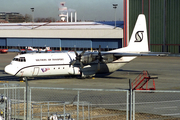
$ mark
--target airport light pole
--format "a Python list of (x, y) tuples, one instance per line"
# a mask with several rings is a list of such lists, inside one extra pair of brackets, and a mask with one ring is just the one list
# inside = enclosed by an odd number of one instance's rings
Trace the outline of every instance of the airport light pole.
[(31, 8), (32, 14), (32, 21), (33, 25), (32, 23), (32, 28), (33, 30), (34, 22), (34, 8)]
[(116, 9), (118, 5), (119, 4), (113, 4), (113, 8), (115, 9), (115, 29), (116, 27)]

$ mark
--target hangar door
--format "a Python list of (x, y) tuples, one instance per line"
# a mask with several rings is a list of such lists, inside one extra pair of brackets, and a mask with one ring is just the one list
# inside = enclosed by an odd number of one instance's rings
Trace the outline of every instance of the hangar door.
[(46, 47), (44, 46), (53, 47), (60, 47), (60, 39), (56, 38), (58, 39), (54, 38), (47, 38), (49, 39), (45, 38), (34, 38), (33, 41), (33, 46), (40, 47)]
[(40, 47), (46, 47), (44, 46), (53, 47), (60, 47), (60, 39), (54, 39), (38, 38), (7, 38), (7, 46), (25, 46)]
[(32, 39), (30, 38), (22, 38), (24, 39), (20, 38), (7, 38), (7, 46), (32, 46), (33, 44), (32, 43)]
[(61, 42), (61, 47), (68, 47), (75, 48), (73, 47), (82, 48), (91, 48), (91, 43), (92, 43), (90, 39), (62, 39)]
[(0, 38), (0, 46), (6, 46), (6, 39), (4, 38)]
[(92, 42), (92, 48), (99, 48), (99, 45), (101, 45), (101, 48), (114, 48), (112, 49), (118, 48), (122, 48), (122, 39), (93, 39)]

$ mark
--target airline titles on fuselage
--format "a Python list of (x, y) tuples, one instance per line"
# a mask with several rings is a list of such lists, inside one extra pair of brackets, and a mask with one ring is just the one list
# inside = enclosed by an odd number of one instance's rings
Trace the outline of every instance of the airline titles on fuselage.
[(50, 59), (36, 59), (36, 61), (63, 61), (65, 59), (63, 58), (54, 58)]

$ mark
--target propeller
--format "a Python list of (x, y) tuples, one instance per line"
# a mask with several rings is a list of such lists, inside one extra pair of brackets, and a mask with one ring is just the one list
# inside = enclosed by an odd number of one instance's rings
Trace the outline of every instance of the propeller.
[(38, 53), (41, 53), (40, 48), (38, 48)]
[(45, 49), (45, 53), (49, 52), (47, 51), (49, 50)]
[[(82, 56), (84, 55), (85, 51), (83, 50), (84, 51), (80, 53), (82, 54), (78, 54), (75, 48), (74, 51), (76, 56), (76, 60), (72, 61), (71, 64), (72, 65), (73, 65), (77, 62), (81, 63), (80, 64), (80, 67), (83, 68), (84, 66), (81, 60)], [(103, 58), (101, 54), (101, 45), (99, 45), (98, 56), (97, 55), (98, 65), (98, 70), (100, 70), (100, 63), (104, 62), (103, 61)]]
[(97, 55), (98, 63), (98, 72), (100, 69), (100, 63), (104, 62), (103, 61), (103, 58), (101, 54), (101, 45), (99, 45), (98, 56)]
[(27, 53), (27, 49), (28, 51), (27, 47), (25, 47), (25, 51), (22, 51), (19, 45), (18, 48), (20, 54), (24, 54)]
[(78, 54), (75, 48), (74, 51), (76, 56), (76, 60), (72, 61), (71, 64), (72, 65), (73, 65), (77, 62), (81, 63), (80, 64), (80, 67), (83, 68), (84, 66), (82, 62), (81, 61), (81, 57), (84, 55), (85, 51), (83, 50), (84, 51), (80, 53), (82, 54)]
[(21, 54), (22, 52), (20, 46), (18, 46), (19, 53)]
[(28, 49), (28, 47), (25, 47), (25, 53), (27, 53)]

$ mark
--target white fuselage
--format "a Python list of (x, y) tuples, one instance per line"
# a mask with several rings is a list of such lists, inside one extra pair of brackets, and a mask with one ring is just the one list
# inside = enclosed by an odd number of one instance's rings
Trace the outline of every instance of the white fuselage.
[(80, 65), (78, 64), (73, 65), (69, 64), (74, 60), (75, 60), (75, 56), (74, 52), (68, 52), (66, 53), (33, 53), (18, 55), (14, 58), (10, 64), (5, 67), (5, 72), (15, 76), (22, 77), (30, 77), (47, 76), (76, 75), (80, 75), (82, 71), (84, 75), (85, 74), (90, 75), (98, 73), (104, 73), (113, 72), (115, 71), (125, 64), (131, 60), (135, 58), (136, 57), (123, 57), (111, 63), (106, 63), (108, 64), (102, 63), (101, 62), (100, 68), (101, 69), (97, 70), (97, 62), (95, 62), (86, 66), (80, 71)]

